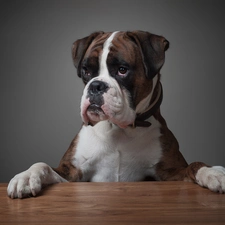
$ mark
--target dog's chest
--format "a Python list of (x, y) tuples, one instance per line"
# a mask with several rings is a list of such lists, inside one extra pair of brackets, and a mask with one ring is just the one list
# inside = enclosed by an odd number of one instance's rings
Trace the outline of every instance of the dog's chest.
[(153, 117), (152, 126), (148, 128), (134, 128), (121, 129), (105, 121), (99, 123), (93, 127), (89, 126), (84, 126), (79, 133), (78, 142), (74, 158), (73, 163), (82, 173), (82, 181), (91, 181), (96, 182), (100, 181), (104, 182), (111, 181), (138, 181), (142, 180), (147, 176), (154, 176), (154, 166), (160, 159), (162, 152), (160, 141), (159, 139), (160, 135), (160, 124)]

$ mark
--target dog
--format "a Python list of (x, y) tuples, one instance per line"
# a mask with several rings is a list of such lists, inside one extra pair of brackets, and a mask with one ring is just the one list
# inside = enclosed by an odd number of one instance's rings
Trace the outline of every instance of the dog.
[(118, 31), (116, 32), (96, 32), (73, 43), (72, 54), (74, 64), (77, 69), (77, 73), (85, 85), (81, 101), (81, 116), (83, 123), (81, 130), (73, 140), (60, 162), (58, 168), (52, 168), (44, 163), (36, 163), (27, 170), (15, 176), (9, 183), (7, 190), (8, 196), (12, 198), (21, 198), (38, 195), (45, 186), (60, 182), (106, 182), (161, 181), (191, 181), (216, 192), (225, 193), (225, 168), (221, 166), (209, 166), (201, 162), (194, 162), (188, 165), (179, 150), (178, 142), (168, 127), (160, 112), (160, 107), (163, 96), (160, 71), (165, 61), (165, 52), (169, 47), (169, 43), (164, 37), (143, 31), (132, 31), (124, 32)]

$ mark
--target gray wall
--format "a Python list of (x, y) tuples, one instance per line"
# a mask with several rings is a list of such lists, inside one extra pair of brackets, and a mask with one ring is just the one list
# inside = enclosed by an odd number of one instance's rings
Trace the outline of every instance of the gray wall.
[(224, 1), (206, 1), (146, 0), (108, 1), (104, 0), (54, 1), (31, 1), (8, 1), (0, 1), (0, 115), (0, 182), (6, 182), (17, 173), (26, 169), (35, 162), (44, 161), (52, 166), (56, 166), (69, 145), (71, 140), (79, 130), (81, 125), (79, 113), (79, 105), (83, 84), (76, 74), (71, 57), (71, 45), (77, 39), (87, 35), (96, 30), (110, 31), (119, 30), (146, 30), (166, 37), (172, 45), (166, 54), (166, 62), (162, 71), (162, 81), (164, 88), (164, 99), (162, 107), (162, 113), (166, 119), (169, 126), (179, 140), (181, 151), (189, 163), (193, 161), (203, 161), (211, 165), (225, 165), (224, 141), (225, 137), (224, 79), (225, 73), (225, 29), (224, 25), (225, 15)]

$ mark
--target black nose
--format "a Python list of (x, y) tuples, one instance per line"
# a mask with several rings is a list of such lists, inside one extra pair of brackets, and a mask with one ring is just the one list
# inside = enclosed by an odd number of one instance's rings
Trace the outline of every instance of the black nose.
[(107, 91), (108, 90), (108, 86), (105, 82), (96, 80), (97, 81), (94, 81), (89, 85), (88, 92), (90, 95), (101, 95)]

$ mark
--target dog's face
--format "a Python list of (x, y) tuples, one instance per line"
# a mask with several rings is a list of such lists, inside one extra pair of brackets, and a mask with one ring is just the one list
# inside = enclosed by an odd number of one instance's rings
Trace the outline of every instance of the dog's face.
[(81, 101), (81, 114), (83, 122), (86, 124), (90, 123), (94, 125), (96, 123), (103, 120), (108, 120), (122, 128), (126, 127), (134, 122), (137, 114), (143, 113), (149, 105), (154, 95), (154, 91), (159, 79), (159, 72), (164, 62), (165, 56), (165, 51), (168, 47), (169, 43), (165, 38), (145, 32), (138, 31), (132, 32), (120, 32), (108, 33), (98, 32), (94, 33), (89, 36), (74, 42), (72, 51), (74, 63), (79, 77), (81, 77), (85, 85), (84, 91)]

